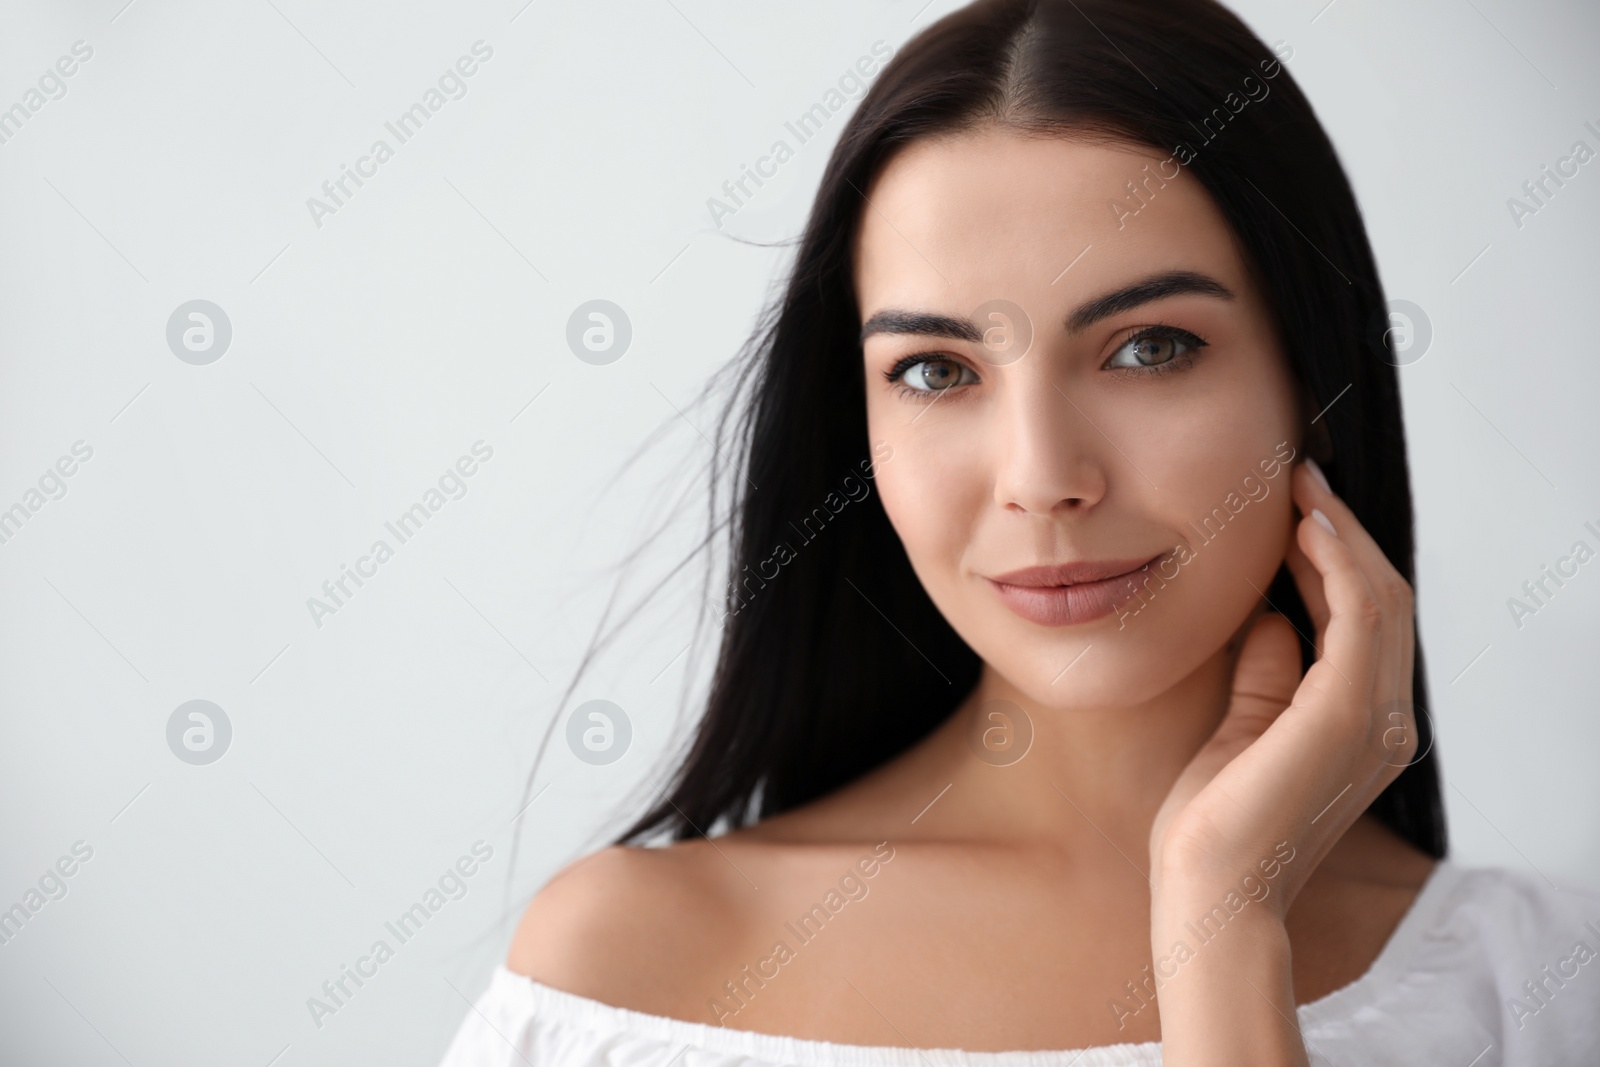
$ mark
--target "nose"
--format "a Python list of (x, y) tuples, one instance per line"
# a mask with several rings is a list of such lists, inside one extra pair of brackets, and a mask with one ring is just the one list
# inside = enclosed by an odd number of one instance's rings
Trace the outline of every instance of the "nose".
[(1107, 485), (1104, 448), (1109, 447), (1089, 418), (1063, 389), (1045, 373), (1017, 381), (999, 405), (994, 490), (996, 502), (1009, 511), (1047, 516), (1090, 509), (1105, 496)]

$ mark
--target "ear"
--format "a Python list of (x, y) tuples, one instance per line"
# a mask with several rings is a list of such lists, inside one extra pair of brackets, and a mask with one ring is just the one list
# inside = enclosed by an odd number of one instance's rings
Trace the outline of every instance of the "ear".
[(1303, 444), (1305, 452), (1324, 467), (1332, 466), (1334, 459), (1333, 446), (1326, 418), (1317, 418), (1322, 412), (1322, 406), (1318, 405), (1308, 389), (1302, 387), (1301, 391), (1303, 418), (1306, 428)]

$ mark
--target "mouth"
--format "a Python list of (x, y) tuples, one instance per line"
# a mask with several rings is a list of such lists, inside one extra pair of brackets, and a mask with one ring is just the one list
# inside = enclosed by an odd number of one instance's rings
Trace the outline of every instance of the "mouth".
[(1040, 625), (1056, 627), (1090, 622), (1111, 614), (1137, 595), (1139, 577), (1166, 553), (1133, 560), (1088, 561), (1024, 568), (987, 579), (1005, 605), (1022, 618)]

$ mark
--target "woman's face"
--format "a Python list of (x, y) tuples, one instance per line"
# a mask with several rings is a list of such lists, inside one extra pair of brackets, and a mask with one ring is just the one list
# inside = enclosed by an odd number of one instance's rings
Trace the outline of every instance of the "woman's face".
[[(992, 669), (1040, 705), (1091, 706), (1143, 701), (1174, 685), (1218, 652), (1259, 603), (1288, 548), (1292, 526), (1289, 462), (1300, 456), (1303, 413), (1270, 316), (1232, 233), (1198, 179), (1154, 149), (1089, 144), (987, 128), (951, 138), (913, 142), (890, 160), (869, 189), (856, 251), (857, 298), (862, 312), (869, 441), (893, 448), (875, 474), (883, 505), (923, 586), (947, 620)], [(1054, 573), (1013, 574), (1021, 569), (1058, 566)]]

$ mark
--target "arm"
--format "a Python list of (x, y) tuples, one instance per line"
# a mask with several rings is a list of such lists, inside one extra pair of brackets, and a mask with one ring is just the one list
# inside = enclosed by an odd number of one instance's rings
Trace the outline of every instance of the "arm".
[[(1154, 959), (1172, 961), (1164, 969), (1174, 977), (1164, 980), (1159, 995), (1164, 1064), (1304, 1065), (1308, 1063), (1296, 1018), (1289, 941), (1283, 922), (1269, 910), (1245, 905), (1211, 941), (1202, 942), (1194, 931), (1206, 932), (1198, 923), (1227, 897), (1224, 891), (1209, 899), (1191, 889), (1164, 890), (1152, 903), (1152, 949)], [(1190, 950), (1186, 953), (1173, 951), (1178, 944)]]

